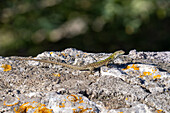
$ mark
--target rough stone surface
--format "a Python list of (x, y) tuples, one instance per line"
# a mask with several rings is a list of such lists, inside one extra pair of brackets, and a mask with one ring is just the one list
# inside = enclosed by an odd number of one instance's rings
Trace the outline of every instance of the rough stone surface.
[[(40, 112), (49, 113), (134, 113), (169, 113), (170, 111), (170, 52), (138, 52), (135, 50), (131, 50), (128, 55), (123, 55), (111, 62), (108, 67), (104, 66), (94, 70), (94, 74), (90, 74), (89, 71), (80, 71), (71, 69), (57, 65), (34, 61), (22, 61), (16, 60), (17, 56), (9, 57), (0, 57), (0, 113), (26, 113)], [(60, 52), (46, 52), (39, 54), (36, 58), (56, 61), (79, 66), (102, 60), (108, 57), (111, 54), (101, 53), (88, 53), (71, 48), (65, 50)]]

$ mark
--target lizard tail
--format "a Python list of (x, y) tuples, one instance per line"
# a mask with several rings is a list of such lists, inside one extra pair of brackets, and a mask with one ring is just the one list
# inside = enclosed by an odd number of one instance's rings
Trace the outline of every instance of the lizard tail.
[(73, 69), (78, 70), (85, 70), (87, 69), (83, 67), (75, 66), (71, 65), (59, 62), (50, 61), (46, 60), (39, 59), (25, 58), (20, 59), (22, 58), (16, 58), (16, 60), (29, 60), (42, 62), (46, 63), (50, 63), (59, 65)]

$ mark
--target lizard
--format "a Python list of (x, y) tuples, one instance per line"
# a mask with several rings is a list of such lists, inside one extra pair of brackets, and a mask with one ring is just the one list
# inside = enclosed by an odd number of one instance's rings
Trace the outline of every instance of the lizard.
[(45, 63), (48, 63), (60, 65), (62, 66), (76, 70), (90, 70), (90, 73), (92, 73), (92, 71), (96, 68), (98, 68), (105, 65), (106, 67), (110, 61), (115, 59), (119, 56), (124, 54), (125, 52), (123, 50), (119, 50), (117, 51), (112, 54), (107, 58), (98, 62), (91, 63), (83, 66), (77, 66), (71, 65), (64, 63), (51, 61), (39, 59), (27, 58), (14, 58), (17, 60), (28, 60), (37, 61)]

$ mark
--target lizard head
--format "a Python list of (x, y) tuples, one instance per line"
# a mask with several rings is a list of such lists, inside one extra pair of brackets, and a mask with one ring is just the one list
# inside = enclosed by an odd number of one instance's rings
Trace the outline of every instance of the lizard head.
[(112, 59), (114, 59), (121, 55), (123, 55), (125, 52), (123, 50), (119, 50), (115, 52), (109, 57)]

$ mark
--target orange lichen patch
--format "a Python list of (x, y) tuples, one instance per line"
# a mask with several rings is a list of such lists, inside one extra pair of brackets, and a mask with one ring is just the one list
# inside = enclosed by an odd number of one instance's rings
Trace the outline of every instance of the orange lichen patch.
[(156, 110), (157, 113), (162, 113), (163, 110), (161, 108), (160, 110)]
[(158, 79), (162, 76), (160, 75), (156, 75), (152, 77), (154, 78), (152, 79)]
[(144, 77), (145, 76), (148, 75), (152, 75), (152, 73), (148, 72), (143, 72)]
[(152, 69), (153, 74), (154, 73), (154, 69)]
[(122, 112), (117, 112), (120, 113), (124, 113)]
[(146, 75), (140, 75), (139, 78), (142, 78)]
[(49, 109), (45, 107), (39, 106), (41, 107), (37, 107), (39, 108), (35, 110), (34, 113), (52, 113), (52, 109)]
[(129, 65), (125, 68), (121, 70), (126, 70), (132, 68), (135, 70), (139, 70), (139, 67), (136, 65), (134, 64), (131, 66), (130, 67)]
[(158, 69), (152, 69), (152, 71), (154, 74), (157, 70)]
[(60, 53), (64, 56), (66, 56), (66, 54), (64, 53)]
[(121, 70), (131, 69), (130, 68), (132, 67), (128, 66), (125, 68)]
[[(83, 106), (78, 106), (78, 109), (74, 109), (76, 108), (72, 109), (73, 111), (73, 113), (83, 113), (87, 111), (88, 110), (90, 110), (89, 113), (94, 113), (92, 110), (91, 112), (92, 108), (85, 108), (85, 110)], [(79, 109), (81, 110), (78, 110)], [(79, 111), (76, 111), (77, 110)]]
[(1, 67), (5, 69), (2, 71), (10, 71), (12, 69), (10, 65), (4, 64), (3, 63)]
[(144, 75), (152, 75), (152, 73), (148, 72), (143, 72)]
[(152, 73), (148, 72), (142, 72), (144, 73), (140, 75), (139, 78), (142, 78), (149, 75), (152, 75)]
[(59, 77), (62, 76), (58, 73), (52, 73), (52, 75), (54, 75), (55, 77)]
[(79, 97), (79, 103), (84, 103), (83, 99), (81, 98), (83, 97)]
[(34, 110), (35, 109), (34, 113), (52, 113), (52, 109), (49, 109), (45, 107), (45, 104), (38, 103), (34, 101), (32, 102), (28, 102), (23, 104), (18, 108), (14, 108), (14, 112), (17, 113), (26, 113), (29, 109), (33, 109)]
[(20, 99), (17, 97), (18, 101), (16, 103), (14, 100), (14, 103), (8, 104), (5, 103), (8, 101), (4, 101), (3, 105), (8, 106), (13, 106), (18, 104)]
[(72, 109), (74, 113), (76, 110), (75, 108)]
[(130, 67), (133, 68), (135, 70), (139, 70), (139, 67), (136, 65), (134, 64)]
[(61, 108), (64, 108), (65, 106), (65, 104), (64, 103), (60, 103), (62, 104), (58, 106)]
[(67, 98), (69, 101), (73, 102), (77, 102), (79, 99), (77, 95), (70, 94), (72, 95), (68, 95)]
[(50, 52), (50, 54), (53, 54), (53, 52)]
[(15, 113), (26, 113), (27, 109), (23, 108), (21, 108), (15, 107), (14, 110)]
[(28, 102), (23, 104), (18, 108), (14, 108), (14, 112), (17, 113), (24, 113), (28, 111), (28, 109), (34, 109), (36, 108), (28, 104), (30, 103)]
[(78, 106), (79, 109), (83, 109), (85, 107), (81, 106)]

